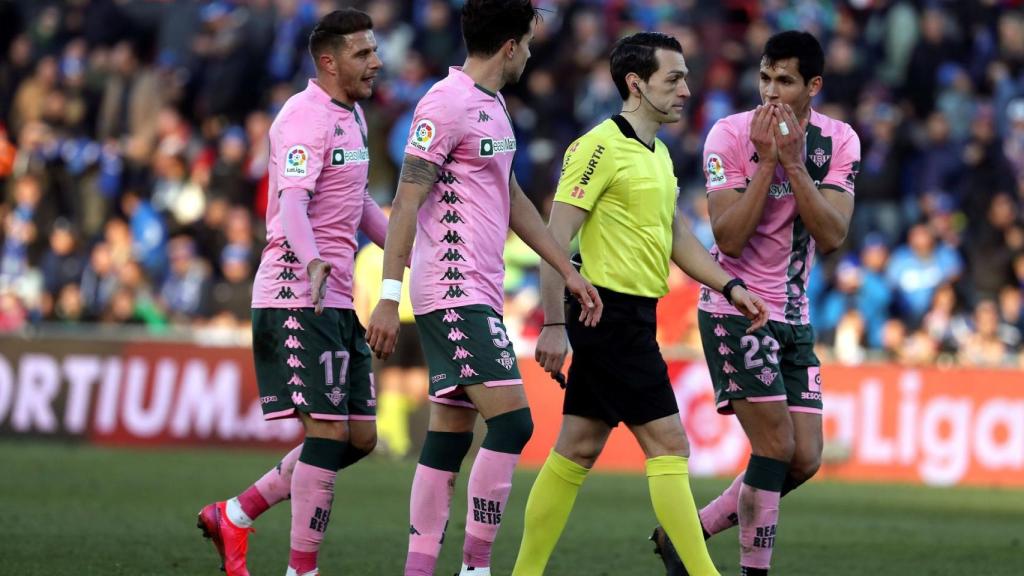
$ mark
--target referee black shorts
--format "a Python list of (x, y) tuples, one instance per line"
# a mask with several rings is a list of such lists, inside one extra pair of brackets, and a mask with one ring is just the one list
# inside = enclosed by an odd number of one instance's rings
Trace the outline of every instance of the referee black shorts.
[(569, 370), (562, 414), (602, 420), (614, 428), (620, 421), (630, 425), (640, 425), (679, 412), (665, 363), (656, 340), (656, 313), (657, 299), (624, 294), (598, 287), (604, 306), (604, 311), (598, 326), (590, 328), (579, 322), (580, 304), (574, 299), (570, 299), (566, 320), (569, 340), (572, 347), (572, 361)]

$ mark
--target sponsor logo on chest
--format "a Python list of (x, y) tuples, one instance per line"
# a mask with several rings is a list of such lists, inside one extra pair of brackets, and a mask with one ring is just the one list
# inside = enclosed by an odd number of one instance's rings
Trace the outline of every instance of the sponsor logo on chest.
[(349, 164), (364, 164), (369, 162), (369, 157), (368, 148), (364, 147), (360, 148), (347, 150), (341, 147), (332, 149), (330, 166), (343, 166)]
[(516, 139), (513, 137), (506, 137), (501, 139), (487, 138), (480, 139), (479, 154), (480, 157), (492, 157), (497, 154), (514, 153), (516, 150)]

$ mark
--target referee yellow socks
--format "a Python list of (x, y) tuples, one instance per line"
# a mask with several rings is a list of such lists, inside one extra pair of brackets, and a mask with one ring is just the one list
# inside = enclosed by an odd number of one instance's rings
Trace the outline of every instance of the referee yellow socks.
[(566, 524), (580, 487), (585, 479), (589, 469), (583, 467), (552, 450), (541, 470), (530, 492), (526, 506), (523, 538), (512, 576), (538, 576), (542, 575), (555, 546)]
[(646, 460), (646, 472), (652, 504), (658, 521), (666, 531), (691, 576), (720, 576), (708, 553), (697, 511), (690, 488), (688, 477), (688, 459), (678, 456), (660, 456)]

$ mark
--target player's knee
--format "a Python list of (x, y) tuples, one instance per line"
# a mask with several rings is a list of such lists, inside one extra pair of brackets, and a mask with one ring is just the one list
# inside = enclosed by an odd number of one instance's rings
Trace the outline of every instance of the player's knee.
[(307, 437), (325, 438), (342, 442), (347, 442), (349, 438), (348, 424), (343, 421), (330, 421), (309, 419), (304, 421), (305, 433)]
[(487, 420), (488, 431), (482, 446), (490, 450), (513, 454), (520, 454), (531, 437), (534, 427), (532, 418), (529, 408), (522, 408), (495, 416)]
[(469, 451), (473, 438), (473, 432), (452, 432), (428, 430), (418, 463), (429, 468), (457, 473), (465, 456)]
[(364, 453), (360, 458), (373, 452), (373, 451), (377, 445), (378, 439), (376, 431), (370, 433), (357, 435), (353, 434), (351, 435), (349, 444), (350, 444), (351, 449)]
[(792, 461), (795, 451), (796, 446), (792, 435), (776, 433), (755, 439), (752, 439), (752, 454), (786, 462)]
[(801, 484), (809, 480), (816, 474), (820, 467), (821, 463), (821, 459), (820, 455), (805, 455), (797, 454), (792, 460), (789, 472), (790, 478), (797, 483)]

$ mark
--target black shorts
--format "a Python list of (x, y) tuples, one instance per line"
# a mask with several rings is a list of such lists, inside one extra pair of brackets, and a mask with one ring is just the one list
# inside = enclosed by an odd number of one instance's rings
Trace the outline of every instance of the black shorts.
[(604, 304), (603, 316), (597, 327), (589, 328), (579, 322), (580, 304), (571, 299), (567, 313), (568, 336), (573, 352), (562, 413), (601, 420), (614, 428), (620, 422), (638, 426), (679, 412), (665, 363), (656, 340), (656, 311), (657, 299), (634, 296), (598, 288)]
[(382, 361), (375, 361), (374, 369), (393, 368), (426, 368), (426, 362), (423, 352), (417, 327), (415, 322), (401, 323), (394, 352), (386, 359)]

